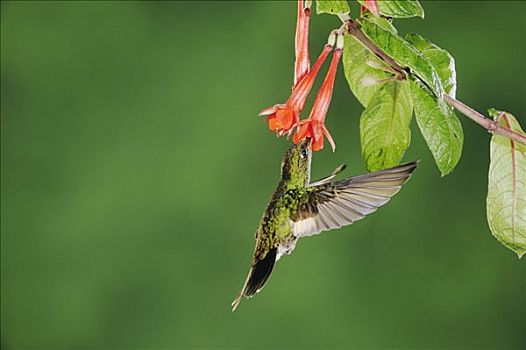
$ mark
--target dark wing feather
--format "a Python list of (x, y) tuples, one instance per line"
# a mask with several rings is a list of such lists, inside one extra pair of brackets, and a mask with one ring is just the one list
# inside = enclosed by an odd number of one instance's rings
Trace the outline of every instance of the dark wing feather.
[(252, 296), (262, 289), (264, 285), (268, 279), (273, 269), (274, 264), (276, 260), (277, 248), (273, 248), (268, 252), (262, 260), (257, 260), (252, 268), (250, 275), (244, 290), (244, 295), (248, 297)]
[(313, 186), (311, 191), (307, 193), (308, 199), (304, 205), (300, 206), (297, 215), (292, 218), (294, 235), (298, 237), (314, 235), (324, 231), (349, 225), (356, 221), (377, 210), (377, 208), (385, 204), (399, 191), (401, 187), (408, 179), (417, 166), (417, 162), (412, 162), (388, 169), (349, 178)]
[(276, 261), (277, 252), (277, 248), (273, 248), (260, 260), (256, 257), (252, 265), (247, 278), (243, 287), (232, 303), (233, 311), (237, 308), (243, 296), (250, 297), (254, 295), (262, 289), (270, 276)]

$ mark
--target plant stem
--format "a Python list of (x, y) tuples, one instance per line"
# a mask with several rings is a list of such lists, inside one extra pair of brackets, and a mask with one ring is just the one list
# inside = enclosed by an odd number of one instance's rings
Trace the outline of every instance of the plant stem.
[(366, 36), (361, 30), (358, 22), (353, 20), (349, 18), (345, 23), (347, 28), (347, 32), (354, 37), (359, 41), (368, 49), (389, 65), (399, 76), (400, 78), (404, 79), (406, 78), (406, 74), (403, 67), (400, 65), (392, 58), (388, 55)]
[[(484, 116), (470, 107), (450, 96), (444, 94), (443, 99), (450, 105), (459, 111), (473, 121), (485, 128), (488, 132), (506, 137), (522, 144), (526, 144), (526, 136), (510, 129), (502, 126), (497, 122)], [(364, 34), (360, 28), (359, 23), (348, 16), (340, 16), (340, 19), (346, 24), (347, 32), (359, 41), (368, 49), (389, 65), (398, 74), (400, 79), (406, 79), (406, 73), (403, 67), (381, 49)]]
[(508, 128), (504, 127), (498, 122), (484, 116), (470, 107), (459, 101), (445, 94), (444, 96), (445, 101), (463, 114), (470, 119), (480, 125), (486, 129), (491, 133), (503, 136), (523, 144), (526, 144), (526, 136), (520, 133), (514, 131)]

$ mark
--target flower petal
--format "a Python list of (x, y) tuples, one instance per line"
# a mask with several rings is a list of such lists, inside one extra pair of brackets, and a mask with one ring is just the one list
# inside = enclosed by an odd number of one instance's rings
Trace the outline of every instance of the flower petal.
[(308, 136), (312, 138), (312, 136), (310, 130), (310, 124), (308, 123), (303, 123), (305, 124), (301, 125), (296, 133), (293, 138), (293, 142), (296, 144)]
[(268, 124), (270, 130), (277, 132), (278, 136), (283, 136), (286, 132), (289, 136), (293, 132), (293, 128), (297, 126), (299, 117), (298, 113), (296, 111), (292, 110), (285, 105), (282, 105), (275, 109), (275, 112), (267, 116), (267, 120)]
[(279, 122), (279, 125), (281, 129), (286, 130), (290, 129), (294, 123), (294, 112), (288, 109), (284, 108), (282, 109), (278, 109), (276, 113), (276, 117)]
[(279, 122), (278, 122), (276, 117), (275, 114), (268, 117), (267, 118), (268, 126), (270, 130), (275, 131), (279, 129)]
[(325, 125), (322, 126), (323, 130), (323, 133), (324, 135), (327, 139), (331, 146), (333, 152), (335, 152), (335, 150), (336, 146), (332, 137), (329, 132), (325, 126)]
[(259, 112), (258, 116), (264, 116), (272, 114), (276, 112), (278, 108), (281, 108), (285, 106), (284, 104), (279, 104), (272, 106), (264, 109)]
[(323, 149), (324, 145), (324, 141), (323, 137), (319, 139), (314, 139), (312, 143), (312, 151), (318, 151)]

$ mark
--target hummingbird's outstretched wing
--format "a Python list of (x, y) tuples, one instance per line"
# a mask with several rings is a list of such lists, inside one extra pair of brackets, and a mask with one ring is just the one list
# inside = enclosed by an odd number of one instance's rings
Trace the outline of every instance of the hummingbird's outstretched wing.
[(344, 170), (345, 170), (346, 166), (346, 164), (342, 164), (338, 166), (330, 175), (316, 181), (310, 184), (310, 186), (314, 186), (321, 185), (327, 183), (335, 177)]
[(347, 179), (327, 182), (308, 187), (309, 191), (303, 194), (308, 197), (299, 208), (297, 213), (292, 216), (293, 234), (297, 237), (309, 236), (328, 230), (348, 225), (375, 211), (379, 207), (385, 204), (399, 191), (401, 187), (408, 179), (417, 166), (417, 162), (415, 161), (384, 170), (353, 177)]

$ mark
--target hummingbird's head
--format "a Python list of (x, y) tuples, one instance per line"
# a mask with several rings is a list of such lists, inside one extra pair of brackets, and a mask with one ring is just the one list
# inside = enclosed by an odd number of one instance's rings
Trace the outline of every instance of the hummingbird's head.
[(293, 187), (303, 187), (307, 185), (310, 179), (310, 168), (312, 155), (311, 146), (311, 138), (306, 138), (297, 144), (292, 146), (285, 154), (283, 158), (281, 167), (282, 179), (288, 182)]

